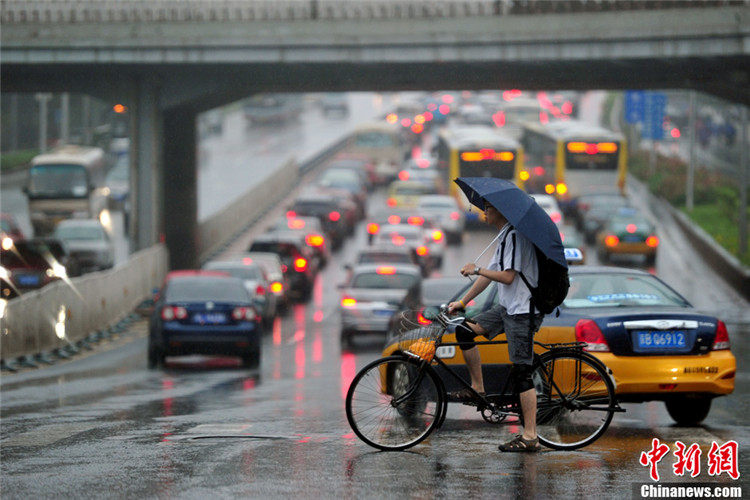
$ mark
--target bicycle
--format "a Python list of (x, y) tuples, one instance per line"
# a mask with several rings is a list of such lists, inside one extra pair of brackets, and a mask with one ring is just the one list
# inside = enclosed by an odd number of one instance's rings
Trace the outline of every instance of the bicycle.
[[(357, 436), (367, 444), (381, 450), (403, 450), (417, 445), (443, 424), (447, 411), (448, 397), (443, 381), (432, 366), (438, 365), (474, 394), (477, 408), (486, 422), (499, 423), (512, 414), (522, 420), (520, 403), (509, 389), (510, 382), (507, 378), (500, 394), (482, 396), (437, 355), (438, 347), (458, 344), (440, 342), (446, 329), (463, 321), (463, 317), (449, 318), (444, 305), (430, 326), (403, 329), (399, 341), (402, 352), (370, 362), (356, 374), (348, 390), (345, 405), (348, 422)], [(546, 351), (534, 355), (532, 378), (537, 394), (537, 433), (541, 444), (557, 450), (573, 450), (592, 444), (607, 430), (615, 412), (624, 412), (615, 398), (614, 384), (609, 371), (601, 361), (583, 350), (586, 344), (581, 342), (546, 344), (534, 341)], [(507, 340), (480, 342), (476, 344), (507, 344)]]

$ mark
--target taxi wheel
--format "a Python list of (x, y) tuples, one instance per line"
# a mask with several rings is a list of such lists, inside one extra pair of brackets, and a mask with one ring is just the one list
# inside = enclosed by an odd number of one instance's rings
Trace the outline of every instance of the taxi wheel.
[(702, 422), (707, 416), (710, 410), (711, 404), (711, 399), (706, 397), (697, 398), (681, 397), (676, 398), (665, 401), (666, 408), (670, 416), (678, 425), (689, 426), (693, 426)]

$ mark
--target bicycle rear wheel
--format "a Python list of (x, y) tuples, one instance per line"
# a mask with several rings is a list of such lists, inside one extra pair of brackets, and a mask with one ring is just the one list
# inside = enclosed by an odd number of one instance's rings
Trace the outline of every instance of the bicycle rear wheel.
[(571, 350), (567, 351), (550, 352), (541, 356), (532, 376), (537, 395), (537, 432), (541, 443), (554, 449), (569, 450), (580, 448), (592, 443), (604, 433), (609, 425), (617, 408), (613, 383), (600, 362), (586, 353)]
[(396, 355), (377, 360), (367, 365), (355, 376), (348, 390), (345, 407), (348, 421), (357, 436), (369, 445), (382, 450), (402, 450), (413, 446), (424, 440), (438, 426), (445, 408), (442, 382), (430, 366), (409, 357)]

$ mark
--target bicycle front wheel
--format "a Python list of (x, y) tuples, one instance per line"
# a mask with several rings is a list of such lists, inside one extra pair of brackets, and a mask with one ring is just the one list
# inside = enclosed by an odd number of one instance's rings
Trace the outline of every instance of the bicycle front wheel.
[(604, 433), (609, 425), (617, 408), (613, 383), (602, 364), (590, 355), (577, 351), (549, 352), (541, 356), (532, 376), (537, 395), (537, 432), (541, 443), (551, 448), (565, 450), (577, 449), (592, 443)]
[(355, 376), (348, 390), (346, 401), (346, 413), (348, 421), (356, 435), (369, 445), (382, 450), (403, 450), (424, 441), (440, 422), (444, 408), (444, 392), (442, 383), (432, 368), (421, 361), (397, 355), (383, 358), (368, 364)]

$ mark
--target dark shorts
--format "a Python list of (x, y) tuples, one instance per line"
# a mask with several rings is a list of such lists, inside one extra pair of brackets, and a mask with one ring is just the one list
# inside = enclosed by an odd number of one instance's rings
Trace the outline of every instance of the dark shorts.
[(534, 332), (530, 333), (529, 324), (530, 314), (509, 315), (504, 307), (497, 305), (495, 307), (479, 314), (472, 319), (488, 332), (487, 338), (491, 339), (499, 334), (505, 332), (508, 343), (509, 358), (512, 363), (532, 365), (533, 361), (533, 342), (534, 334), (539, 330), (544, 316), (540, 314), (534, 317)]

